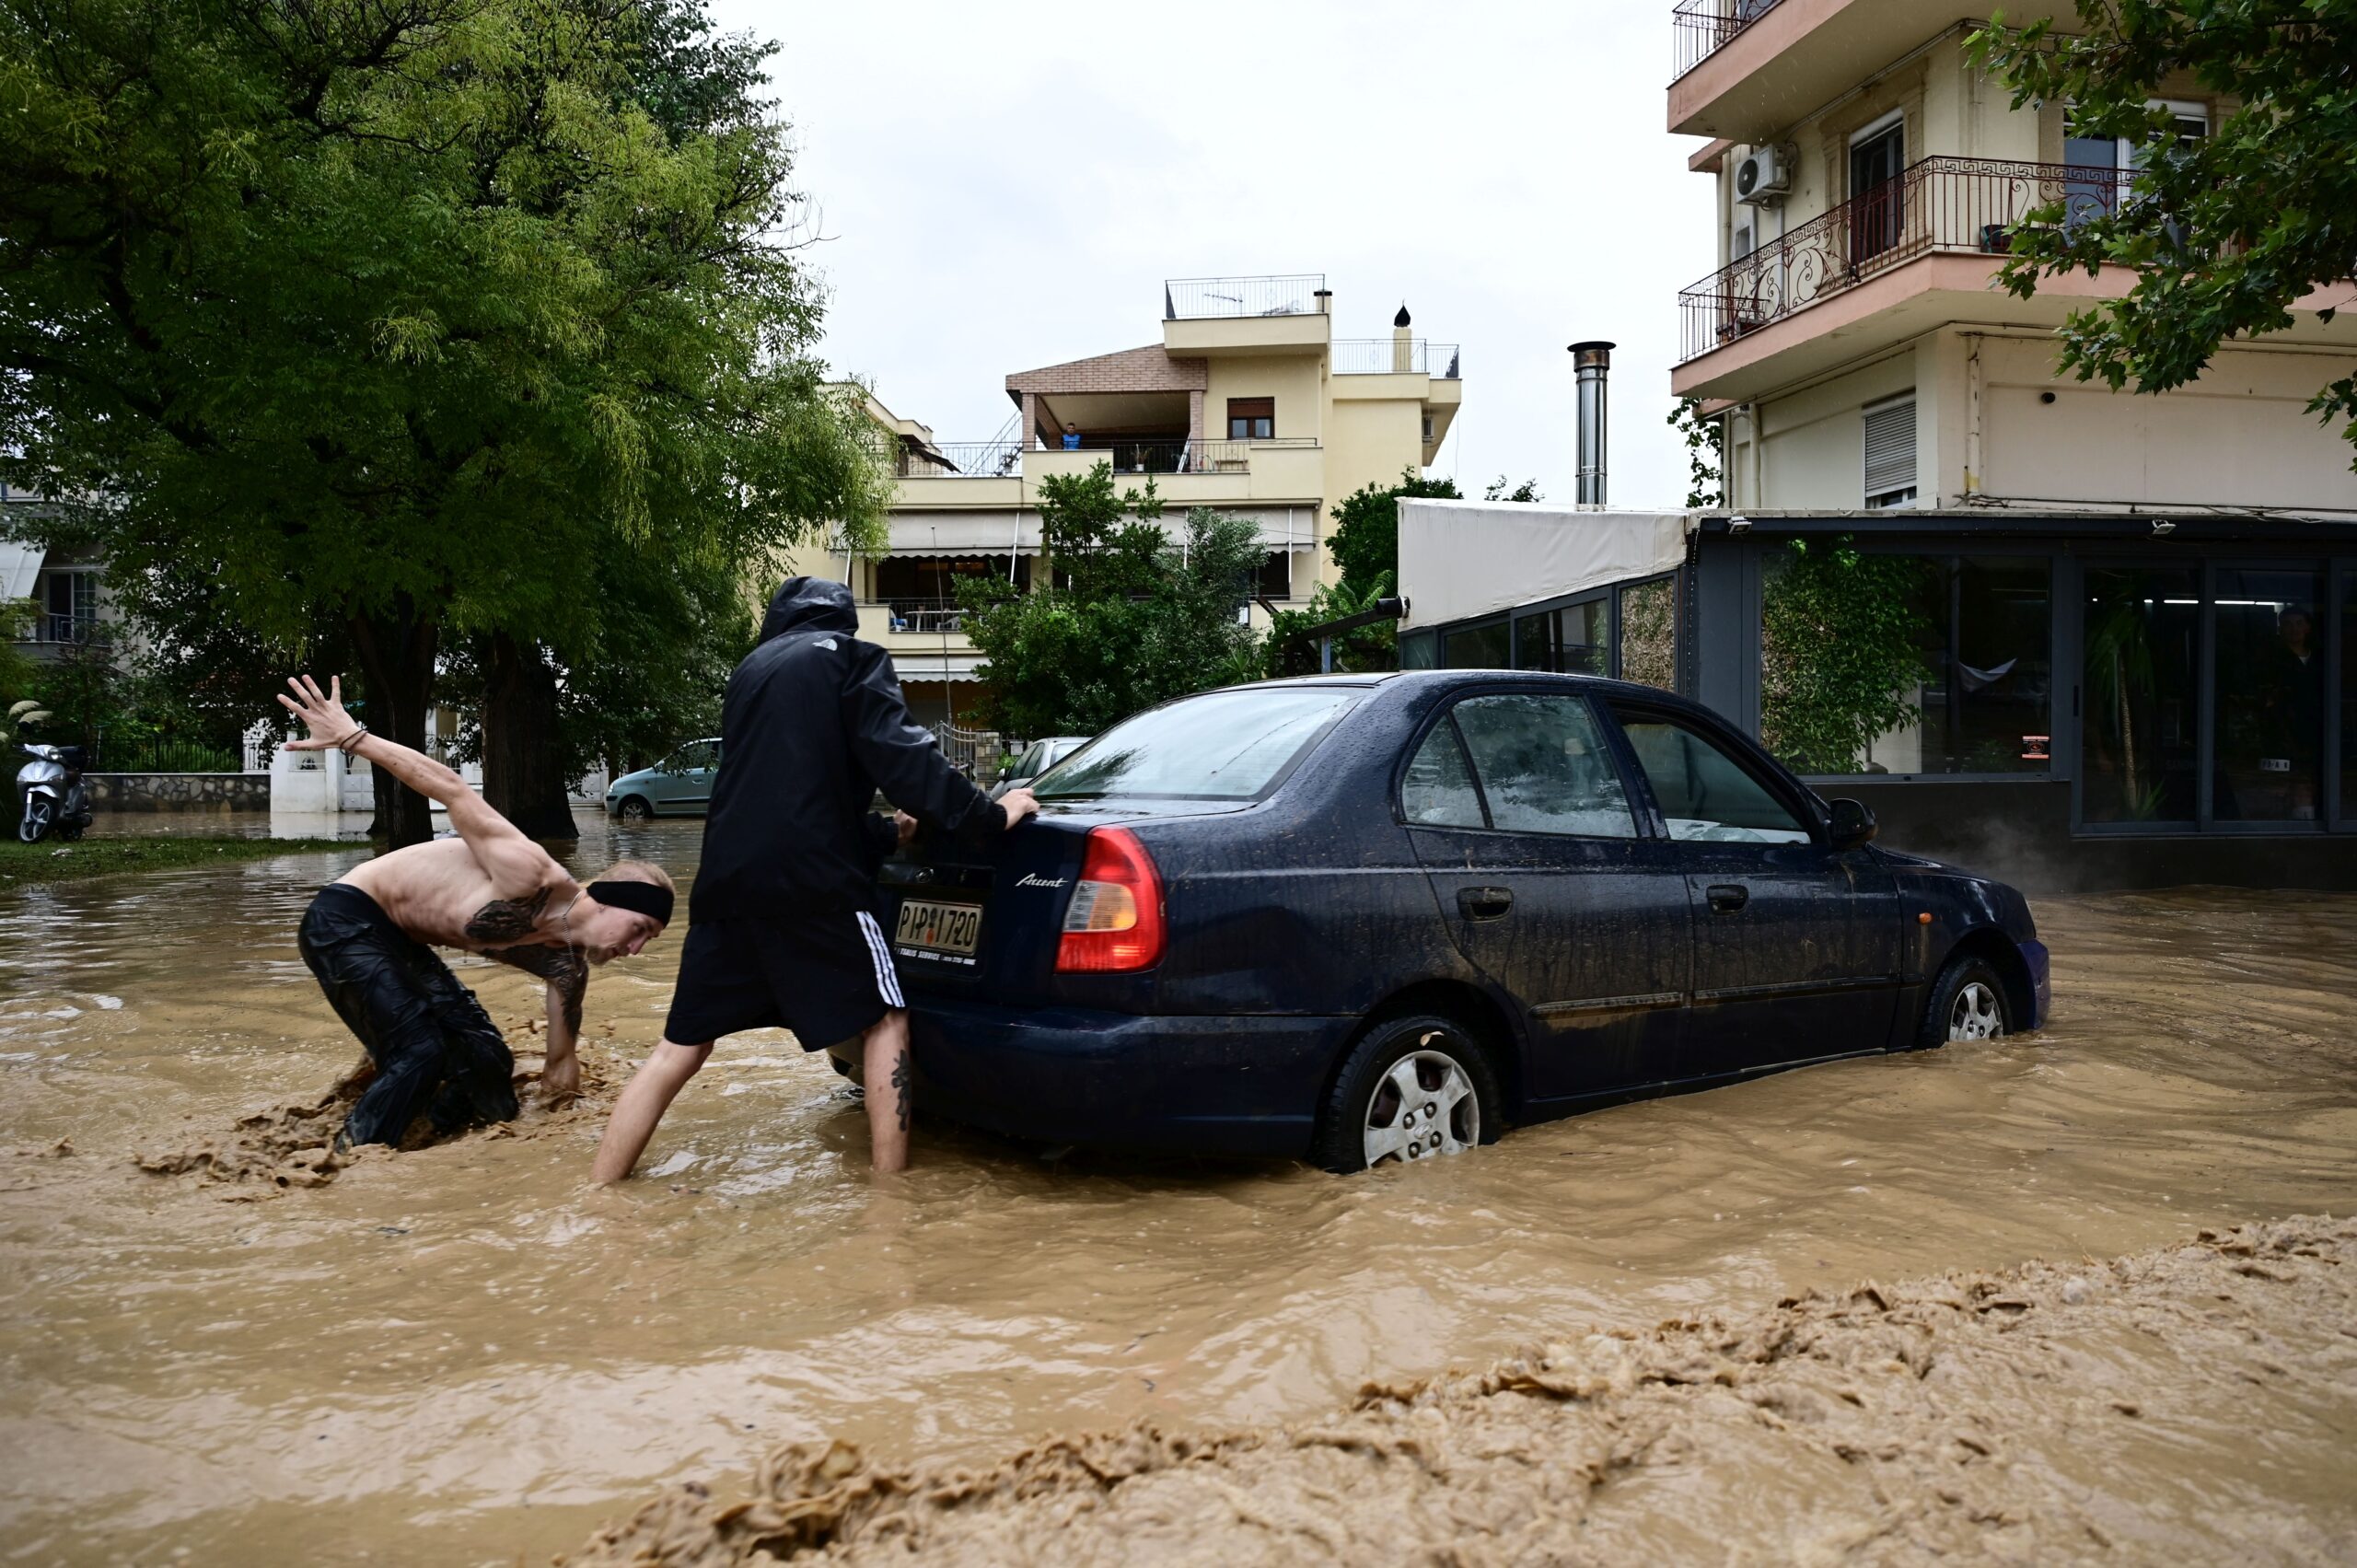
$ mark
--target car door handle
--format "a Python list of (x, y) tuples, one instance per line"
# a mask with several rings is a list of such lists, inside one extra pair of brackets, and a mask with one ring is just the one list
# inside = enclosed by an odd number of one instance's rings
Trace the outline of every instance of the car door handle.
[(1706, 891), (1711, 911), (1717, 913), (1730, 913), (1741, 911), (1748, 902), (1748, 889), (1741, 885), (1722, 884), (1710, 886)]
[(1489, 920), (1502, 917), (1510, 910), (1514, 897), (1510, 889), (1497, 887), (1461, 888), (1457, 895), (1459, 907), (1467, 918), (1473, 920)]

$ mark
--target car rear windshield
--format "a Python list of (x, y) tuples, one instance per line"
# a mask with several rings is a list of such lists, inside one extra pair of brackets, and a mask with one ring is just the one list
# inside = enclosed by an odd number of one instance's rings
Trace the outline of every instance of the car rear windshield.
[(1257, 798), (1274, 786), (1324, 731), (1364, 693), (1356, 688), (1317, 687), (1213, 692), (1177, 702), (1119, 723), (1033, 785), (1040, 799), (1155, 798), (1243, 800)]

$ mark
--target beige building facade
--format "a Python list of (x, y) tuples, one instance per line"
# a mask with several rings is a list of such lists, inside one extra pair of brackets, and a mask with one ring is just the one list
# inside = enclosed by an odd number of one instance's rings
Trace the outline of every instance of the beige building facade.
[[(2301, 304), (2288, 331), (2224, 347), (2197, 384), (2156, 398), (2057, 376), (2054, 331), (2071, 309), (2129, 291), (2134, 275), (2119, 270), (2046, 280), (2028, 301), (1992, 287), (2011, 227), (2031, 208), (2061, 200), (2068, 212), (2098, 212), (2124, 200), (2141, 148), (2075, 136), (2063, 103), (2012, 107), (2009, 91), (1970, 65), (1966, 36), (1996, 7), (1966, 0), (1679, 0), (1673, 12), (1678, 73), (1668, 92), (1670, 130), (1713, 138), (1690, 162), (1715, 180), (1719, 269), (1680, 294), (1681, 348), (1672, 387), (1726, 420), (1728, 505), (1769, 509), (1984, 506), (2117, 509), (2204, 506), (2357, 513), (2348, 445), (2304, 406), (2357, 356), (2357, 312), (2328, 313), (2351, 290), (2320, 290)], [(2237, 106), (2184, 79), (2155, 89), (2183, 137), (2200, 137)], [(2070, 6), (2006, 5), (2008, 20), (2072, 17)]]
[(889, 442), (899, 488), (881, 553), (812, 547), (795, 557), (794, 570), (848, 581), (860, 601), (861, 634), (889, 649), (920, 719), (958, 719), (974, 703), (977, 656), (962, 631), (956, 587), (959, 578), (991, 573), (1025, 587), (1046, 581), (1036, 496), (1042, 480), (1109, 463), (1125, 489), (1153, 482), (1169, 520), (1201, 505), (1254, 520), (1268, 553), (1255, 597), (1281, 608), (1305, 601), (1335, 574), (1325, 542), (1335, 504), (1365, 484), (1388, 484), (1434, 460), (1463, 397), (1459, 348), (1421, 338), (1404, 304), (1378, 337), (1336, 338), (1335, 297), (1321, 274), (1167, 280), (1162, 290), (1158, 342), (1006, 375), (1009, 422), (991, 440), (950, 441), (865, 394), (868, 415)]

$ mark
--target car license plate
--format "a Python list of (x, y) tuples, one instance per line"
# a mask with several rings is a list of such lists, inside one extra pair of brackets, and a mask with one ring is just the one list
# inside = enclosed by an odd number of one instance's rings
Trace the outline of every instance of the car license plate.
[(970, 961), (977, 949), (982, 908), (977, 904), (911, 899), (902, 901), (896, 924), (895, 946), (923, 954)]

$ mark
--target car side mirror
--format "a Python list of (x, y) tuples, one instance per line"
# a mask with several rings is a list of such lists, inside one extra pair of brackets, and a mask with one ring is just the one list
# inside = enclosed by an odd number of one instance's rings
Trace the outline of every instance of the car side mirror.
[(1836, 851), (1844, 851), (1857, 847), (1874, 840), (1878, 830), (1876, 819), (1870, 808), (1856, 799), (1844, 797), (1831, 801), (1829, 831), (1831, 845)]

